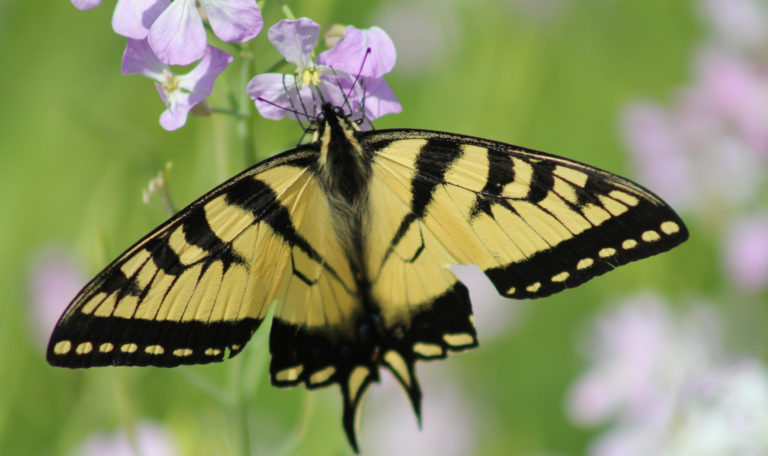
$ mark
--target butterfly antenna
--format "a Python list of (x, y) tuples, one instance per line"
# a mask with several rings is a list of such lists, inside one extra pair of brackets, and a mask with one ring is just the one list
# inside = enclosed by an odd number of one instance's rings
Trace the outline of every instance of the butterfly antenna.
[[(363, 93), (361, 103), (362, 110), (361, 111), (361, 117), (356, 122), (360, 125), (364, 123), (366, 119), (365, 110), (365, 106), (367, 95), (367, 93), (365, 85), (365, 81), (362, 77), (362, 72), (363, 70), (369, 55), (372, 53), (372, 49), (369, 46), (366, 51), (363, 59), (354, 81), (348, 92), (347, 97), (351, 96), (351, 92), (358, 83), (359, 82)], [(371, 128), (373, 128), (372, 123), (368, 122)]]
[(337, 85), (339, 92), (342, 96), (344, 100), (343, 106), (347, 109), (350, 115), (354, 113), (353, 112), (352, 107), (348, 97), (349, 94), (345, 94), (345, 91), (341, 84), (340, 78), (339, 78), (337, 73), (334, 67), (330, 67)]
[(257, 97), (256, 101), (261, 101), (277, 108), (294, 114), (297, 116), (297, 120), (301, 123), (302, 121), (298, 118), (302, 116), (307, 116), (306, 114), (299, 111), (295, 109), (279, 105), (273, 102), (262, 97)]
[(352, 85), (349, 90), (346, 97), (347, 98), (350, 96), (352, 91), (357, 84), (361, 77), (361, 74), (365, 64), (369, 55), (372, 51), (370, 47), (369, 46), (366, 50), (364, 57), (359, 70)]
[[(358, 121), (359, 125), (364, 123), (367, 119), (366, 114), (366, 103), (367, 97), (366, 84), (366, 80), (361, 80), (360, 84), (363, 92), (361, 103), (361, 117)], [(374, 129), (372, 122), (368, 121), (368, 123), (371, 129)]]
[(311, 124), (313, 119), (309, 115), (307, 110), (299, 93), (298, 83), (294, 77), (294, 85), (293, 90), (294, 90), (301, 105), (302, 111), (299, 111), (294, 101), (289, 88), (287, 87), (285, 75), (283, 75), (282, 80), (283, 89), (288, 96), (288, 101), (291, 106), (292, 110), (291, 112), (295, 113), (300, 126), (305, 133), (308, 129), (308, 126), (305, 127), (304, 123), (299, 119), (302, 115), (308, 119), (308, 123)]

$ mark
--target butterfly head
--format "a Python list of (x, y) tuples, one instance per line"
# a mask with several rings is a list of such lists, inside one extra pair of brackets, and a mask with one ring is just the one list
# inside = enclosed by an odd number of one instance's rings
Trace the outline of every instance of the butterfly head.
[(366, 156), (365, 152), (359, 141), (359, 125), (347, 115), (342, 108), (328, 103), (324, 103), (320, 114), (316, 120), (317, 130), (314, 137), (314, 142), (319, 146), (321, 175), (327, 189), (332, 189), (332, 194), (344, 195), (350, 202), (364, 193), (365, 183), (370, 175), (370, 157)]

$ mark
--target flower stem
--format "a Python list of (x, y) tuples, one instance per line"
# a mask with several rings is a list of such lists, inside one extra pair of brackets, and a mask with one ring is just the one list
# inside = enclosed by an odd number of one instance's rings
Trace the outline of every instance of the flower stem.
[(282, 10), (284, 14), (288, 20), (296, 20), (296, 16), (295, 16), (287, 2), (283, 1), (282, 4)]
[(248, 43), (242, 53), (243, 57), (243, 63), (240, 77), (241, 81), (239, 93), (239, 108), (244, 110), (245, 116), (238, 116), (237, 127), (242, 142), (244, 165), (249, 166), (256, 162), (255, 143), (255, 128), (254, 124), (255, 114), (255, 105), (248, 95), (246, 89), (247, 85), (251, 78), (255, 73), (255, 65), (251, 50), (251, 43)]
[(222, 108), (212, 107), (211, 110), (213, 113), (229, 115), (239, 119), (248, 117), (248, 113), (232, 108)]
[(243, 378), (243, 365), (244, 361), (241, 357), (236, 362), (232, 362), (229, 370), (230, 380), (230, 390), (232, 393), (230, 399), (230, 406), (233, 412), (233, 419), (235, 422), (235, 430), (238, 449), (236, 453), (242, 456), (251, 456), (251, 443), (250, 436), (248, 406), (249, 402), (244, 394), (242, 376)]

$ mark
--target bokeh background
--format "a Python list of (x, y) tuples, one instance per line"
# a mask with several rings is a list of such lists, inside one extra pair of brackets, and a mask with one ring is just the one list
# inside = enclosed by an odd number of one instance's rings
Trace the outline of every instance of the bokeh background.
[[(287, 2), (297, 16), (308, 16), (325, 26), (335, 23), (384, 27), (396, 43), (399, 63), (387, 78), (403, 105), (403, 113), (378, 119), (375, 126), (438, 129), (496, 139), (567, 156), (631, 177), (657, 191), (679, 210), (691, 230), (691, 240), (669, 253), (626, 266), (579, 287), (536, 302), (499, 300), (473, 268), (459, 270), (472, 289), (481, 347), (418, 367), (424, 393), (424, 420), (420, 433), (406, 399), (388, 375), (367, 394), (360, 432), (363, 454), (464, 455), (677, 455), (768, 454), (767, 288), (768, 284), (768, 2), (760, 0), (397, 0), (365, 2), (310, 0)], [(143, 203), (142, 191), (169, 160), (174, 163), (166, 184), (177, 205), (185, 204), (251, 163), (238, 137), (236, 120), (228, 116), (194, 117), (178, 132), (166, 132), (156, 123), (163, 106), (149, 79), (119, 74), (124, 39), (110, 30), (113, 1), (81, 13), (67, 1), (46, 3), (6, 0), (0, 2), (0, 285), (0, 446), (2, 454), (283, 455), (350, 455), (340, 424), (340, 402), (336, 387), (309, 393), (304, 389), (275, 390), (267, 380), (267, 333), (259, 331), (241, 355), (222, 364), (171, 369), (109, 368), (76, 371), (52, 368), (45, 363), (44, 348), (54, 323), (76, 291), (116, 255), (167, 217), (159, 202)], [(259, 159), (294, 146), (302, 133), (294, 122), (254, 119), (255, 144)], [(247, 78), (233, 66), (218, 79), (211, 106), (230, 107), (229, 94)], [(256, 71), (264, 71), (279, 59), (263, 33), (252, 42)], [(280, 2), (267, 0), (264, 6), (265, 29), (283, 17)]]

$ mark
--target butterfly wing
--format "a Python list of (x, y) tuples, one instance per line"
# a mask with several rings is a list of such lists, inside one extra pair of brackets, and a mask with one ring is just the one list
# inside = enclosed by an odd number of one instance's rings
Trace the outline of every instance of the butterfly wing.
[(467, 290), (448, 268), (458, 264), (478, 264), (502, 295), (517, 298), (542, 297), (579, 284), (620, 265), (670, 249), (687, 239), (686, 227), (673, 210), (649, 191), (626, 179), (574, 161), (497, 142), (459, 135), (418, 130), (394, 130), (366, 133), (362, 142), (374, 157), (371, 184), (371, 227), (367, 258), (373, 298), (381, 305), (384, 325), (392, 333), (392, 362), (388, 364), (408, 393), (418, 414), (418, 386), (413, 379), (414, 360), (445, 356), (448, 351), (474, 347), (477, 342)]
[[(227, 352), (230, 357), (238, 353), (262, 321), (274, 299), (279, 302), (275, 312), (275, 322), (283, 325), (300, 324), (306, 328), (341, 328), (356, 308), (354, 285), (347, 261), (333, 236), (315, 228), (314, 223), (329, 223), (328, 209), (315, 184), (310, 168), (316, 159), (316, 151), (305, 148), (283, 154), (247, 170), (203, 196), (130, 248), (91, 281), (75, 298), (58, 323), (50, 340), (47, 357), (50, 364), (67, 367), (86, 367), (104, 365), (152, 365), (165, 367), (221, 361)], [(293, 374), (283, 372), (279, 363), (292, 363), (286, 357), (277, 356), (278, 364), (273, 363), (273, 382), (294, 381)]]
[(620, 265), (668, 250), (687, 239), (688, 234), (684, 224), (673, 210), (654, 194), (632, 181), (576, 161), (501, 143), (466, 136), (415, 130), (372, 133), (368, 138), (378, 152), (374, 168), (401, 205), (401, 219), (390, 223), (391, 239), (386, 249), (396, 250), (410, 244), (415, 232), (435, 237), (430, 248), (445, 261), (442, 265), (477, 264), (489, 277), (502, 295), (515, 298), (542, 297), (582, 283)]

